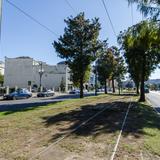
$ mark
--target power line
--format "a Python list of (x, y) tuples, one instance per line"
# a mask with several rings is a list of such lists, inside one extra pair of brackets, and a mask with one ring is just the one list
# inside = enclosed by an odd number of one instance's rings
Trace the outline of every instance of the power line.
[(65, 0), (65, 1), (70, 8), (72, 9), (75, 14), (77, 14), (77, 12), (76, 11), (68, 0)]
[[(35, 18), (29, 14), (24, 11), (16, 5), (8, 0), (6, 0), (6, 2), (16, 9), (24, 15), (39, 25), (49, 32), (52, 33), (57, 39), (59, 37), (56, 33), (45, 25), (40, 22)], [(67, 42), (65, 43), (70, 44), (68, 41), (64, 40), (64, 42)]]
[(45, 25), (40, 22), (35, 18), (21, 9), (16, 5), (8, 0), (6, 0), (6, 2), (16, 9), (24, 15), (39, 25), (49, 32), (53, 34), (54, 36), (58, 37), (58, 35), (52, 30)]
[(116, 32), (113, 24), (110, 16), (108, 10), (104, 1), (105, 0), (101, 0), (105, 9), (107, 15), (110, 22), (110, 24), (112, 28), (114, 34), (117, 39), (117, 37)]

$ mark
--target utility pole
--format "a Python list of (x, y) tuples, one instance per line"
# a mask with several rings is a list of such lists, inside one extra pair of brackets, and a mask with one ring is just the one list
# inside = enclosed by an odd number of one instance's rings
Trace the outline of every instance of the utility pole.
[(95, 61), (95, 69), (94, 67), (95, 71), (95, 96), (97, 96), (97, 61)]
[(40, 92), (42, 92), (42, 78), (44, 71), (42, 67), (42, 62), (39, 63), (40, 67), (39, 71), (40, 81)]

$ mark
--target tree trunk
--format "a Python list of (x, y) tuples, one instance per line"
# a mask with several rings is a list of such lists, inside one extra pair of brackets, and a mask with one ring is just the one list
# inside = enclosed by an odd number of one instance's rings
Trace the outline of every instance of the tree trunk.
[(141, 81), (141, 90), (140, 97), (139, 101), (142, 102), (146, 101), (145, 100), (145, 96), (144, 87), (144, 75), (141, 77), (143, 77)]
[(107, 84), (105, 80), (105, 94), (109, 93), (107, 91)]
[(80, 83), (80, 98), (83, 98), (84, 97), (83, 92), (83, 78), (81, 78)]
[(143, 58), (142, 69), (141, 82), (140, 94), (140, 98), (139, 101), (141, 102), (145, 102), (145, 94), (144, 89), (145, 75), (145, 55)]
[(115, 88), (114, 81), (114, 77), (112, 77), (112, 88), (114, 94), (115, 92)]
[(119, 96), (120, 94), (121, 88), (119, 86), (118, 90), (119, 88)]
[(139, 82), (136, 86), (136, 94), (139, 95)]

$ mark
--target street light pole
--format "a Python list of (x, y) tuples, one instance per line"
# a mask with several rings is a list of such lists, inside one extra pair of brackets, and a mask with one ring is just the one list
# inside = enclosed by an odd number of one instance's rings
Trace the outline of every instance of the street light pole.
[(40, 67), (39, 73), (40, 79), (40, 91), (42, 91), (42, 77), (44, 72), (42, 66), (42, 62), (39, 63)]
[(97, 96), (97, 57), (96, 53), (94, 53), (95, 61), (94, 71), (95, 75), (95, 96)]
[(97, 69), (96, 60), (95, 63), (95, 96), (97, 96)]

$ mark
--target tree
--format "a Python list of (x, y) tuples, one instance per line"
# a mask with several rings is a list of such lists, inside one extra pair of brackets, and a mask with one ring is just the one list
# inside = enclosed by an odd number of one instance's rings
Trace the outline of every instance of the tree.
[(117, 60), (116, 58), (117, 62), (117, 65), (113, 68), (115, 68), (114, 75), (115, 73), (114, 77), (117, 82), (118, 82), (118, 87), (119, 93), (120, 95), (120, 91), (122, 87), (122, 81), (124, 78), (125, 73), (126, 75), (126, 69), (124, 61), (122, 56), (120, 56)]
[[(128, 54), (128, 58), (126, 60), (127, 65), (128, 63), (127, 70), (128, 68), (128, 73), (130, 73), (130, 78), (132, 78), (136, 86), (136, 92), (138, 96), (139, 94), (140, 78), (141, 74), (139, 68), (139, 58), (141, 57), (139, 53), (139, 49), (138, 51), (137, 48), (133, 48), (129, 50), (130, 54)], [(137, 56), (132, 56), (135, 55)]]
[(91, 62), (92, 62), (96, 59), (95, 54), (99, 49), (101, 47), (98, 38), (100, 27), (99, 19), (95, 18), (91, 20), (87, 19), (85, 19), (85, 17), (84, 13), (80, 13), (75, 18), (71, 17), (65, 20), (65, 22), (67, 25), (64, 30), (64, 35), (59, 37), (58, 42), (54, 41), (54, 46), (59, 57), (61, 58), (65, 58), (68, 65), (71, 70), (72, 74), (73, 82), (74, 84), (78, 84), (80, 88), (80, 98), (83, 98), (83, 85), (88, 79), (86, 78), (88, 74), (90, 67)]
[(3, 85), (4, 81), (4, 77), (0, 72), (0, 84)]
[(115, 93), (115, 86), (114, 82), (115, 80), (119, 83), (118, 86), (120, 92), (120, 86), (122, 85), (120, 85), (123, 78), (124, 78), (124, 74), (126, 73), (126, 69), (123, 57), (122, 56), (120, 53), (120, 50), (115, 46), (113, 46), (109, 48), (112, 53), (113, 53), (114, 59), (114, 64), (112, 70), (112, 74), (111, 78), (112, 82), (113, 93)]
[(63, 93), (65, 90), (65, 83), (64, 78), (63, 76), (61, 80), (60, 87), (60, 88)]
[[(158, 24), (152, 21), (142, 21), (142, 22), (131, 27), (126, 31), (122, 32), (119, 36), (118, 41), (122, 46), (123, 51), (124, 49), (124, 54), (126, 61), (128, 64), (130, 73), (133, 79), (134, 79), (134, 75), (139, 74), (140, 76), (140, 80), (141, 86), (140, 91), (141, 89), (140, 97), (139, 101), (145, 101), (144, 84), (145, 80), (147, 80), (152, 72), (156, 69), (160, 60), (160, 54), (159, 50), (160, 46), (159, 42), (159, 28)], [(135, 70), (132, 61), (136, 61), (138, 68), (139, 66), (138, 70)], [(133, 75), (132, 71), (133, 72), (135, 73)]]
[(104, 48), (103, 49), (103, 50), (100, 56), (97, 61), (97, 62), (96, 66), (97, 64), (98, 80), (100, 81), (101, 85), (104, 85), (105, 87), (105, 94), (107, 94), (107, 85), (106, 80), (110, 78), (112, 74), (115, 61), (114, 58), (113, 54), (110, 49)]
[(138, 5), (138, 9), (146, 16), (151, 15), (151, 16), (154, 20), (159, 21), (158, 17), (160, 16), (160, 1), (158, 0), (129, 0), (127, 1), (131, 4), (132, 3), (137, 3)]

